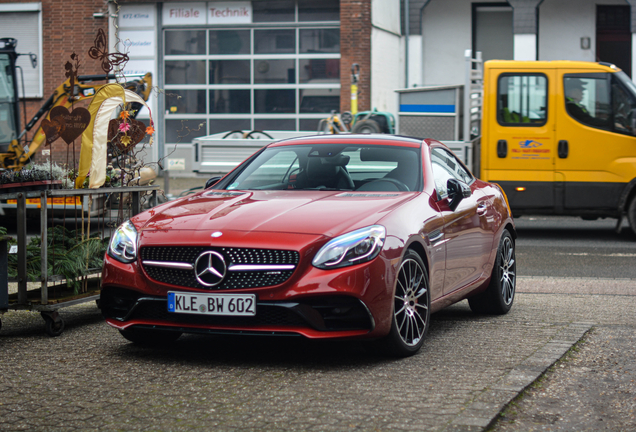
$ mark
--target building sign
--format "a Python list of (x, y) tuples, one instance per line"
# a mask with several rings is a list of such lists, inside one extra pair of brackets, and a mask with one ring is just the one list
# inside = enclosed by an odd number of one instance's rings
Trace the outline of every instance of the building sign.
[(175, 3), (164, 3), (162, 16), (164, 25), (199, 25), (207, 23), (206, 4), (202, 2), (190, 3), (173, 2)]
[(121, 30), (119, 33), (120, 44), (124, 47), (120, 47), (120, 52), (124, 52), (132, 56), (155, 56), (155, 31), (125, 31)]
[(252, 6), (250, 1), (234, 2), (229, 2), (208, 2), (207, 6), (208, 6), (207, 16), (208, 24), (239, 24), (252, 23)]
[(133, 28), (144, 27), (155, 27), (155, 5), (121, 5), (118, 15), (120, 27), (129, 27)]

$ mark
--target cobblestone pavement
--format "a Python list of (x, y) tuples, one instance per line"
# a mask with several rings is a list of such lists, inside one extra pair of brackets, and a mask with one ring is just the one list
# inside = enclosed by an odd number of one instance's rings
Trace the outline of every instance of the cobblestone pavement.
[[(570, 294), (537, 294), (537, 286), (549, 286), (548, 279), (530, 278), (519, 281), (519, 292), (513, 310), (506, 316), (474, 316), (464, 302), (433, 315), (428, 339), (419, 355), (399, 360), (384, 358), (364, 343), (307, 341), (303, 339), (237, 338), (231, 339), (186, 335), (169, 348), (152, 350), (136, 347), (103, 322), (94, 304), (85, 304), (61, 310), (67, 328), (60, 338), (50, 338), (43, 333), (43, 322), (37, 313), (11, 312), (4, 315), (0, 341), (0, 430), (228, 430), (411, 430), (460, 431), (483, 430), (503, 407), (564, 353), (592, 326), (596, 326), (585, 344), (604, 340), (603, 328), (633, 329), (636, 296), (593, 294), (614, 282), (565, 279), (558, 285)], [(577, 294), (576, 286), (588, 286), (587, 294)], [(632, 391), (634, 383), (625, 378), (625, 389)]]

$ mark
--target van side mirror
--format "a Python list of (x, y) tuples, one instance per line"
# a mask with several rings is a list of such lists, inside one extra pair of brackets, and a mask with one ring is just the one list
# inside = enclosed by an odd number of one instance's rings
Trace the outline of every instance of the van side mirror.
[(449, 206), (452, 211), (455, 211), (459, 204), (463, 199), (471, 196), (471, 192), (470, 187), (466, 184), (456, 179), (452, 178), (447, 181), (447, 187), (449, 203)]
[(207, 189), (211, 187), (220, 181), (223, 177), (224, 176), (216, 176), (207, 180), (204, 189)]

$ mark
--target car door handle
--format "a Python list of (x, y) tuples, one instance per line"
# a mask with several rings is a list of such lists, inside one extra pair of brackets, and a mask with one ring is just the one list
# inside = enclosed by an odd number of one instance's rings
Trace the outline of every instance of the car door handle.
[(569, 149), (568, 141), (566, 140), (560, 140), (558, 143), (558, 147), (557, 151), (558, 153), (558, 157), (563, 159), (568, 157)]
[(481, 216), (487, 213), (488, 207), (486, 204), (479, 204), (477, 208), (477, 214)]
[(500, 158), (505, 158), (507, 155), (507, 141), (505, 140), (498, 140), (497, 145), (497, 156)]

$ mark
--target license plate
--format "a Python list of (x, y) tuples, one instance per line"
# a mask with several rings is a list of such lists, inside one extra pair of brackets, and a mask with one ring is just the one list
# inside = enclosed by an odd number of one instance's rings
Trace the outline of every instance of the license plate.
[(179, 313), (211, 315), (238, 316), (254, 316), (256, 313), (256, 296), (253, 294), (212, 294), (173, 292), (168, 292), (168, 312)]

